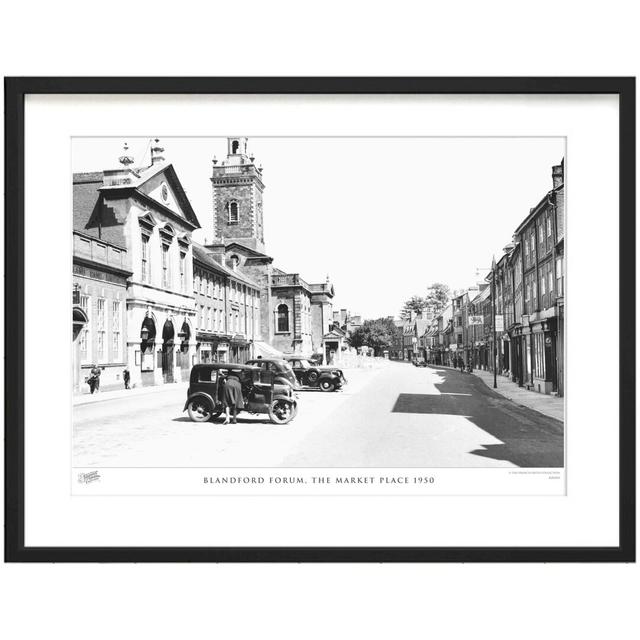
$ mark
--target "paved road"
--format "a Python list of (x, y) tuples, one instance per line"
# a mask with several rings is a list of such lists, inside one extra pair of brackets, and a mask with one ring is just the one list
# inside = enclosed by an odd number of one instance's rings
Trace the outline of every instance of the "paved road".
[(105, 401), (74, 408), (74, 465), (79, 466), (182, 466), (229, 467), (562, 467), (563, 459), (563, 423), (509, 401), (495, 393), (474, 376), (447, 369), (417, 368), (407, 364), (390, 362), (380, 369), (348, 371), (349, 384), (343, 392), (327, 394), (316, 391), (301, 392), (299, 416), (286, 426), (271, 425), (265, 417), (245, 417), (238, 425), (192, 424), (182, 412), (185, 389), (168, 388), (164, 392)]

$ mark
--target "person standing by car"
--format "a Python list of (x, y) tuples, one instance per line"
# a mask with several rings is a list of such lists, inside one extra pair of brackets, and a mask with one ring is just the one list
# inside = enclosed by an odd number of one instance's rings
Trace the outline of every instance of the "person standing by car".
[(231, 424), (237, 424), (237, 414), (238, 410), (242, 410), (244, 407), (241, 382), (238, 376), (232, 372), (227, 377), (224, 389), (224, 395), (225, 419), (224, 424), (229, 424), (230, 420), (230, 413), (232, 413)]
[(100, 381), (101, 369), (95, 363), (90, 371), (89, 385), (92, 395), (94, 392), (99, 392), (100, 385)]

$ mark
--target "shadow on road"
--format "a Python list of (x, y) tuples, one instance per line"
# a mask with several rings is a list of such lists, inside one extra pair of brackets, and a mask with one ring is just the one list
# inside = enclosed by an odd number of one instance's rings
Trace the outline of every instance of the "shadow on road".
[(520, 467), (564, 467), (564, 430), (562, 422), (525, 407), (516, 404), (491, 390), (476, 376), (445, 369), (436, 369), (442, 381), (435, 384), (442, 395), (416, 394), (400, 394), (391, 412), (400, 413), (451, 415), (464, 417), (484, 431), (503, 442), (500, 444), (486, 444), (484, 448), (471, 451), (473, 455), (500, 460), (508, 461)]

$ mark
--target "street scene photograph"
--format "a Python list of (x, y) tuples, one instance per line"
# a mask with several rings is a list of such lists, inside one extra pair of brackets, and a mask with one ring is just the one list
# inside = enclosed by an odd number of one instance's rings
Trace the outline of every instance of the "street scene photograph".
[(565, 139), (561, 137), (158, 137), (77, 137), (71, 141), (72, 171), (72, 466), (79, 469), (104, 468), (482, 468), (564, 469), (565, 463)]

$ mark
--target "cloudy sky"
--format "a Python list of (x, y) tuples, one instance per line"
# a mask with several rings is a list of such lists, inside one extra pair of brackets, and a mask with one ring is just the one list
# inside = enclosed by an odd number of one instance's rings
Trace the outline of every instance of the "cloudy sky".
[[(336, 289), (334, 308), (346, 308), (367, 318), (397, 315), (404, 301), (413, 295), (424, 295), (429, 284), (439, 280), (454, 289), (474, 285), (511, 238), (513, 231), (551, 187), (551, 166), (564, 158), (565, 138), (291, 138), (250, 138), (248, 148), (264, 168), (264, 217), (266, 250), (280, 269), (300, 274), (308, 282), (324, 282), (328, 274)], [(195, 239), (211, 239), (212, 211), (210, 174), (213, 155), (222, 161), (226, 156), (226, 138), (160, 138), (167, 160), (172, 162), (202, 225)], [(116, 168), (125, 138), (74, 138), (72, 144), (72, 167), (74, 172)], [(149, 164), (149, 138), (126, 138), (130, 153), (138, 164)]]

